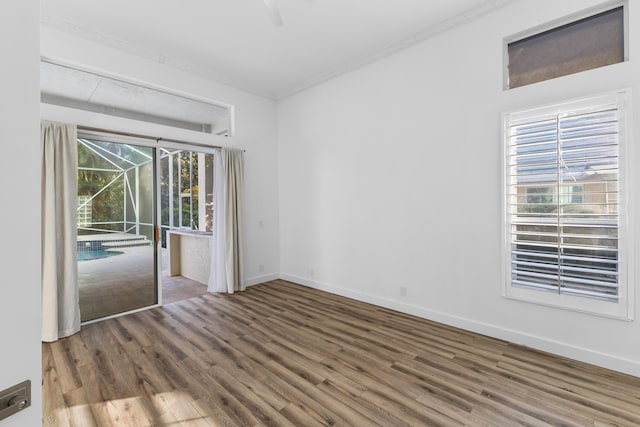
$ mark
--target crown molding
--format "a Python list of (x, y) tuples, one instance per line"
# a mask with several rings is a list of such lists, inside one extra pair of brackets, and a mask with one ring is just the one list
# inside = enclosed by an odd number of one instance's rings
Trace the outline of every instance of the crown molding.
[(60, 19), (46, 14), (41, 15), (41, 24), (63, 32), (117, 49), (124, 52), (156, 62), (162, 65), (172, 67), (255, 95), (273, 100), (279, 101), (380, 60), (447, 31), (451, 29), (515, 2), (519, 0), (488, 0), (475, 7), (430, 27), (407, 38), (389, 44), (378, 50), (337, 66), (329, 70), (324, 71), (308, 79), (289, 90), (277, 93), (248, 85), (219, 75), (215, 70), (173, 57), (168, 56), (161, 52), (131, 43), (119, 39)]
[(135, 56), (153, 61), (162, 65), (178, 69), (218, 83), (256, 95), (273, 100), (277, 100), (276, 94), (243, 84), (241, 82), (219, 76), (216, 71), (181, 59), (169, 56), (159, 51), (125, 41), (112, 36), (95, 31), (46, 14), (41, 14), (40, 24), (45, 26), (81, 38), (95, 42)]
[(441, 34), (449, 30), (513, 3), (519, 0), (489, 0), (481, 4), (453, 17), (443, 21), (409, 37), (396, 42), (391, 43), (372, 54), (365, 55), (357, 59), (341, 65), (331, 70), (319, 74), (303, 83), (292, 90), (280, 96), (277, 100), (281, 100), (340, 76), (356, 70), (407, 49), (412, 46)]

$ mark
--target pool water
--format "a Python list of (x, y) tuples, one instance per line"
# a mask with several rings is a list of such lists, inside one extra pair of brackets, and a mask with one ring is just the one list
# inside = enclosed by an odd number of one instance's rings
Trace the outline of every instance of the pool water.
[(119, 255), (124, 252), (118, 251), (110, 251), (99, 249), (97, 250), (79, 250), (77, 253), (77, 260), (82, 261), (98, 259)]

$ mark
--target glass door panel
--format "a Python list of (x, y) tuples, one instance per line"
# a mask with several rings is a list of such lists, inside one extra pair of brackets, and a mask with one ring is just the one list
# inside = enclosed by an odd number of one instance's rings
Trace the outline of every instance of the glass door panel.
[(82, 321), (92, 320), (158, 304), (157, 258), (155, 228), (156, 224), (155, 149), (149, 147), (78, 137), (78, 275), (81, 316)]

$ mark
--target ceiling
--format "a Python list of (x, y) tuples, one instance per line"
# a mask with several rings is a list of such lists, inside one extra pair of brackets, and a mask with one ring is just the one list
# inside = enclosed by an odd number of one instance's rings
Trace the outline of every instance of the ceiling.
[(139, 120), (208, 133), (229, 134), (230, 110), (227, 106), (217, 105), (188, 98), (181, 96), (80, 70), (57, 64), (41, 61), (40, 66), (40, 85), (42, 102)]
[(85, 37), (176, 67), (184, 69), (248, 91), (275, 99), (283, 98), (335, 76), (368, 63), (515, 0), (275, 0), (284, 24), (275, 26), (263, 0), (46, 0), (41, 2), (41, 23)]

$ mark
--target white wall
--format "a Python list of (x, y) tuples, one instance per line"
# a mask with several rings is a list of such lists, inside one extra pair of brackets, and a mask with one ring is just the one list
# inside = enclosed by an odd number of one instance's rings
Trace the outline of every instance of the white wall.
[[(279, 266), (278, 236), (279, 232), (276, 139), (276, 101), (251, 94), (175, 68), (147, 59), (43, 25), (41, 29), (41, 52), (43, 57), (91, 71), (97, 71), (112, 76), (177, 93), (233, 105), (235, 109), (235, 137), (218, 139), (214, 136), (208, 139), (183, 137), (187, 132), (174, 131), (171, 135), (156, 135), (200, 142), (208, 141), (216, 145), (223, 145), (245, 149), (245, 245), (244, 272), (245, 282), (250, 285), (277, 277)], [(68, 116), (68, 121), (95, 126), (95, 117), (78, 119), (89, 115), (71, 112)], [(44, 117), (49, 119), (64, 120), (65, 115), (44, 107)], [(135, 128), (121, 129), (143, 133), (148, 129), (159, 129), (163, 127), (138, 123)], [(112, 119), (108, 121), (116, 127), (127, 125), (127, 120)]]
[[(503, 38), (599, 3), (591, 0), (522, 0), (377, 62), (280, 102), (278, 107), (281, 273), (284, 278), (366, 301), (640, 376), (640, 321), (628, 322), (509, 300), (501, 297), (501, 113), (625, 87), (640, 91), (640, 11), (630, 6), (630, 61), (509, 91), (503, 91)], [(635, 108), (633, 134), (640, 136), (640, 108)], [(631, 186), (635, 199), (640, 202), (640, 173)], [(407, 288), (407, 296), (401, 296), (400, 286)]]
[(3, 60), (2, 78), (0, 82), (0, 139), (4, 154), (0, 157), (0, 198), (4, 201), (0, 214), (3, 248), (0, 252), (0, 270), (2, 275), (0, 305), (0, 391), (30, 378), (32, 390), (32, 406), (0, 423), (4, 427), (42, 425), (40, 321), (40, 168), (39, 123), (39, 29), (39, 2), (35, 0), (10, 0), (2, 2), (0, 14), (0, 50)]

